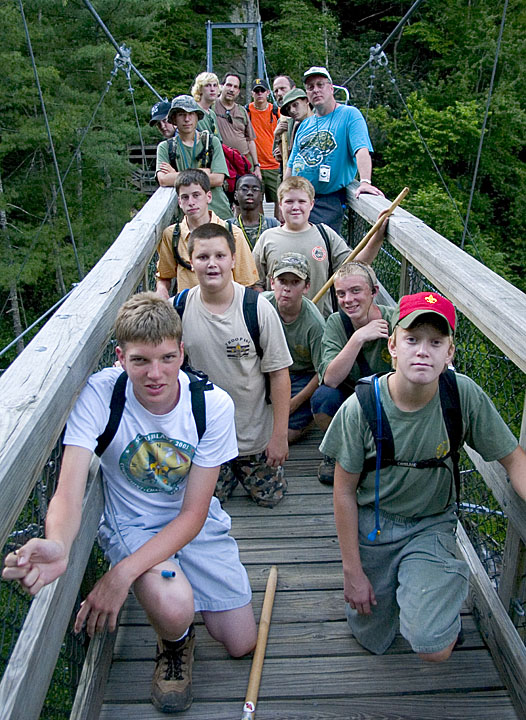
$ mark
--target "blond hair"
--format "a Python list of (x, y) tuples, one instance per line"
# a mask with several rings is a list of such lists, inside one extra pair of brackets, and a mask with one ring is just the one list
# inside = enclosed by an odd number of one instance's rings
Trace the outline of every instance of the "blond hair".
[(194, 99), (198, 102), (202, 99), (203, 92), (203, 88), (206, 84), (214, 81), (219, 85), (219, 80), (216, 74), (209, 72), (202, 72), (195, 78), (194, 83), (191, 90), (191, 94)]
[(360, 262), (348, 262), (341, 265), (334, 275), (334, 281), (346, 277), (355, 275), (365, 277), (369, 286), (370, 286), (372, 293), (374, 294), (378, 286), (378, 281), (374, 271), (370, 265)]
[(313, 185), (305, 178), (301, 176), (290, 176), (281, 183), (278, 188), (278, 200), (280, 204), (283, 200), (284, 196), (287, 192), (294, 190), (298, 190), (306, 192), (309, 197), (310, 201), (313, 201), (315, 196), (315, 191)]
[(179, 344), (182, 337), (182, 327), (180, 318), (177, 312), (169, 301), (162, 298), (154, 292), (142, 292), (134, 295), (122, 305), (118, 312), (115, 324), (115, 332), (118, 346), (123, 350), (127, 343), (134, 343), (139, 342), (158, 345), (167, 339), (174, 340)]

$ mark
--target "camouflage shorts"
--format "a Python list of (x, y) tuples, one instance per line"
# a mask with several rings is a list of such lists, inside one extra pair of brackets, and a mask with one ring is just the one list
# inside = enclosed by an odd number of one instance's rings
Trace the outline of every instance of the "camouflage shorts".
[(260, 454), (238, 457), (221, 466), (215, 492), (216, 497), (223, 503), (230, 497), (239, 482), (254, 501), (259, 505), (272, 508), (280, 502), (287, 489), (287, 481), (284, 475), (284, 470), (282, 466), (275, 468), (269, 467), (266, 463), (265, 453)]

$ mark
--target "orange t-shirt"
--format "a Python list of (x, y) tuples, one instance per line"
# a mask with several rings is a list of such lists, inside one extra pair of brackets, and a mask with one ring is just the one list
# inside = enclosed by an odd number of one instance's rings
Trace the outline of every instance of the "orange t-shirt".
[(272, 154), (272, 150), (274, 141), (274, 134), (280, 114), (279, 109), (277, 110), (278, 119), (274, 113), (272, 103), (268, 103), (266, 110), (259, 110), (255, 106), (253, 101), (249, 106), (249, 114), (256, 136), (255, 140), (259, 162), (262, 169), (279, 169), (279, 164)]

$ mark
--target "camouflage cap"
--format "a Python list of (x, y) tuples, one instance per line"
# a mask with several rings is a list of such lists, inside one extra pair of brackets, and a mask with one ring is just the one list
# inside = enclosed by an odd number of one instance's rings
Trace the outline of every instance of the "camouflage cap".
[(204, 112), (194, 99), (194, 98), (189, 95), (181, 95), (174, 98), (171, 103), (171, 107), (168, 115), (168, 119), (176, 112), (179, 110), (190, 113), (193, 112), (197, 113), (198, 119), (202, 119), (204, 116)]
[(286, 273), (293, 273), (307, 282), (310, 278), (310, 271), (307, 258), (303, 254), (290, 252), (282, 255), (280, 259), (274, 267), (272, 275), (274, 278)]

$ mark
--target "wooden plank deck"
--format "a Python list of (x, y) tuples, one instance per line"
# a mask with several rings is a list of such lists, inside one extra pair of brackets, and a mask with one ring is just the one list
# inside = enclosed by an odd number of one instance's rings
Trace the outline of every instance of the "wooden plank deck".
[[(462, 615), (466, 642), (442, 665), (425, 664), (417, 658), (399, 635), (385, 656), (375, 657), (363, 650), (350, 635), (345, 620), (340, 559), (332, 512), (331, 491), (316, 480), (320, 434), (314, 432), (293, 448), (286, 468), (290, 491), (279, 506), (272, 510), (260, 508), (239, 493), (226, 506), (233, 519), (233, 530), (252, 583), (256, 616), (260, 613), (267, 574), (272, 563), (278, 566), (278, 583), (256, 715), (259, 720), (327, 720), (341, 718), (356, 720), (511, 720), (517, 717), (507, 692), (468, 610)], [(100, 720), (152, 720), (164, 717), (148, 702), (155, 649), (155, 637), (136, 601), (130, 596), (122, 617)], [(241, 716), (251, 659), (231, 660), (221, 646), (210, 638), (198, 617), (193, 706), (182, 716), (190, 720), (231, 720)]]

